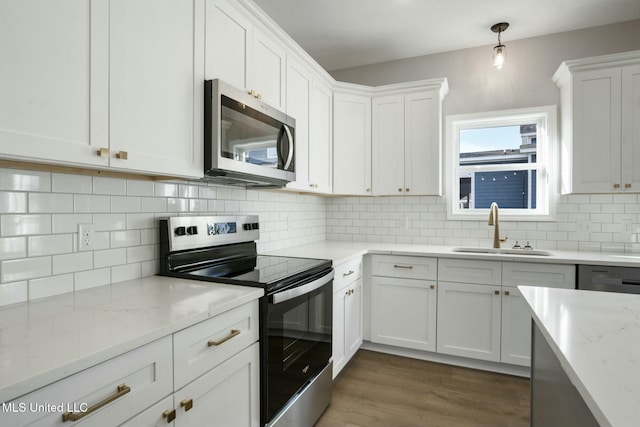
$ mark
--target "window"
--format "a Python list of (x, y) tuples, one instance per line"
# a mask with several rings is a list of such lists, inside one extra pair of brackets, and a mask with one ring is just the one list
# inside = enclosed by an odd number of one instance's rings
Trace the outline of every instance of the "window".
[(450, 196), (448, 213), (450, 218), (461, 219), (477, 219), (485, 217), (492, 202), (499, 203), (501, 219), (535, 220), (550, 219), (555, 195), (555, 186), (552, 179), (555, 175), (556, 163), (556, 106), (452, 116), (447, 117), (447, 171), (448, 176), (447, 195)]

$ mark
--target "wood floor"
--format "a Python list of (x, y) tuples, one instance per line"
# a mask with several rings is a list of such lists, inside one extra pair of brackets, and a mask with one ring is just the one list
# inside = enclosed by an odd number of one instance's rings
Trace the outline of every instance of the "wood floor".
[(331, 404), (314, 427), (434, 426), (450, 426), (463, 427), (467, 426), (516, 427), (529, 425), (529, 415), (530, 383), (529, 379), (451, 366), (368, 351), (361, 349), (335, 380)]

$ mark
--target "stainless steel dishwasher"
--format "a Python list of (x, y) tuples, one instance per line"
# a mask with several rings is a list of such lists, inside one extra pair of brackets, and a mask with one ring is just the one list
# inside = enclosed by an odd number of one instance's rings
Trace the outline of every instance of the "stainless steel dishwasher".
[(607, 266), (585, 265), (578, 265), (578, 272), (577, 289), (613, 292), (640, 294), (640, 267), (625, 267)]

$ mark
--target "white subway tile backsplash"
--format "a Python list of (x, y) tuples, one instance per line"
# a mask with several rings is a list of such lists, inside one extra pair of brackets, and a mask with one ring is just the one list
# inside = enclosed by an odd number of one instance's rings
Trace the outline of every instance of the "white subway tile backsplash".
[(69, 194), (49, 193), (29, 193), (28, 202), (28, 211), (31, 213), (73, 213), (73, 195)]
[(21, 281), (10, 283), (0, 284), (0, 306), (4, 306), (8, 305), (27, 301), (28, 297), (28, 281)]
[(110, 267), (111, 266), (126, 264), (126, 248), (117, 248), (119, 249), (114, 249), (95, 251), (93, 253), (93, 260), (94, 268)]
[(53, 274), (62, 274), (75, 272), (89, 270), (94, 268), (93, 263), (92, 252), (88, 251), (86, 252), (81, 252), (65, 254), (55, 255), (52, 257), (53, 265)]
[(103, 177), (93, 177), (93, 194), (118, 195), (126, 195), (126, 179)]
[(28, 246), (28, 256), (33, 257), (58, 254), (72, 252), (73, 248), (73, 235), (69, 234), (53, 234), (51, 235), (30, 236), (27, 238)]
[(112, 283), (116, 283), (124, 281), (136, 279), (142, 277), (142, 269), (140, 263), (136, 263), (132, 264), (129, 264), (111, 267), (111, 273)]
[(139, 213), (135, 214), (126, 214), (126, 229), (148, 229), (152, 228), (157, 227), (158, 224), (155, 217), (153, 213)]
[(111, 283), (111, 269), (107, 267), (108, 268), (103, 268), (74, 273), (74, 287), (75, 291), (78, 291), (95, 287), (106, 285)]
[(0, 214), (11, 213), (26, 213), (27, 209), (27, 193), (19, 192), (12, 192), (0, 191)]
[(113, 214), (93, 214), (93, 222), (95, 226), (96, 231), (105, 231), (124, 230), (126, 227), (126, 215), (122, 213), (117, 213)]
[(47, 214), (10, 214), (6, 215), (2, 215), (0, 221), (1, 236), (16, 236), (38, 234), (47, 234), (51, 233), (52, 219), (51, 215)]
[(170, 183), (156, 182), (154, 183), (155, 189), (155, 196), (160, 197), (178, 197), (179, 192), (178, 191), (178, 184)]
[(140, 212), (141, 201), (139, 197), (129, 197), (111, 196), (111, 212), (117, 213), (136, 212)]
[(155, 186), (153, 181), (149, 180), (136, 180), (130, 179), (126, 181), (127, 196), (143, 196), (150, 197), (155, 195)]
[(115, 231), (111, 232), (110, 239), (110, 244), (111, 248), (120, 248), (127, 247), (136, 246), (140, 245), (140, 230), (127, 230), (125, 231)]
[(10, 259), (23, 258), (27, 256), (27, 237), (7, 237), (5, 238), (0, 238), (0, 260)]
[(144, 261), (150, 261), (154, 259), (155, 255), (155, 249), (153, 245), (147, 245), (143, 246), (139, 246), (131, 247), (127, 248), (127, 263), (136, 263)]
[(164, 198), (156, 197), (158, 198), (150, 197), (141, 197), (141, 212), (167, 212), (167, 200)]
[(79, 213), (108, 213), (111, 209), (111, 197), (103, 195), (89, 195), (79, 194), (74, 196), (74, 212)]
[(167, 198), (167, 211), (174, 213), (183, 212), (187, 212), (189, 208), (189, 200), (180, 198)]
[(88, 176), (69, 174), (52, 173), (52, 192), (59, 193), (91, 194), (93, 190), (93, 184), (92, 177)]
[(7, 260), (0, 262), (0, 283), (20, 281), (47, 276), (51, 275), (51, 257), (47, 257), (25, 258), (23, 259)]
[(67, 275), (51, 276), (37, 279), (29, 280), (29, 299), (37, 299), (65, 293), (72, 292), (74, 289), (73, 274), (65, 274)]
[(89, 213), (82, 214), (56, 214), (52, 215), (52, 233), (77, 233), (78, 229), (78, 224), (89, 224), (93, 223), (93, 215)]
[(4, 168), (0, 168), (0, 190), (19, 191), (34, 191), (47, 192), (51, 191), (51, 174), (47, 172), (30, 171)]

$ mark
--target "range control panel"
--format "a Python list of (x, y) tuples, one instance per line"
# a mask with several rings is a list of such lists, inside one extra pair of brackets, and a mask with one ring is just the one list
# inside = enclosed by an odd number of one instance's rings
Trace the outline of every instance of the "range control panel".
[(195, 216), (191, 217), (183, 216), (166, 218), (166, 224), (168, 231), (170, 251), (207, 247), (235, 243), (255, 241), (259, 240), (259, 220), (257, 214), (247, 216)]

